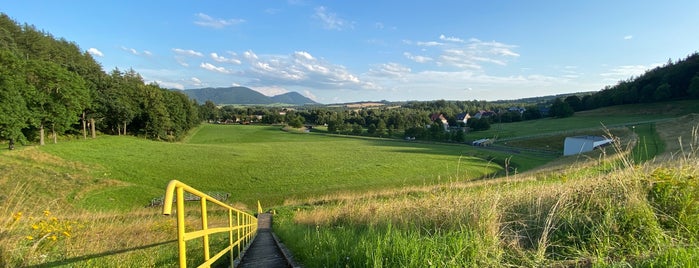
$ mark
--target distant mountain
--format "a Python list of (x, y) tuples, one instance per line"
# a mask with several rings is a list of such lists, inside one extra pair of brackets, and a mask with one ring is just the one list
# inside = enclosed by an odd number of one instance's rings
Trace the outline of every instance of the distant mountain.
[(191, 98), (197, 100), (200, 104), (210, 100), (217, 104), (231, 104), (262, 105), (280, 103), (294, 105), (315, 104), (316, 102), (303, 96), (296, 92), (291, 92), (271, 97), (266, 96), (256, 91), (246, 87), (230, 87), (226, 88), (205, 88), (184, 90), (183, 92)]
[(271, 97), (272, 101), (275, 103), (281, 103), (296, 104), (300, 105), (307, 104), (316, 104), (316, 102), (296, 92), (290, 92), (279, 95), (278, 95)]

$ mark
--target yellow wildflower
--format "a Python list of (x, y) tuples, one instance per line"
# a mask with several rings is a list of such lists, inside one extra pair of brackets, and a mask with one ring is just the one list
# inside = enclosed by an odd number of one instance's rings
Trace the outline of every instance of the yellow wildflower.
[(70, 233), (66, 231), (65, 232), (64, 230), (63, 235), (67, 237), (71, 237)]
[(45, 216), (48, 216), (52, 213), (48, 210), (44, 210), (44, 212), (43, 212)]
[(22, 216), (22, 212), (16, 212), (13, 216), (14, 221), (16, 221), (20, 220)]
[(52, 235), (50, 238), (51, 240), (56, 241), (57, 240), (57, 236), (56, 235)]
[(32, 236), (26, 236), (26, 239), (28, 240), (32, 240), (35, 238)]
[(37, 224), (33, 224), (32, 227), (32, 229), (36, 230), (40, 228), (39, 227)]

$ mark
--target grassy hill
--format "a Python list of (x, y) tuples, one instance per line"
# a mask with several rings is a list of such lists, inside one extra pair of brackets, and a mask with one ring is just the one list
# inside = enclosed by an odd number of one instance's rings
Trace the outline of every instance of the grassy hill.
[[(152, 198), (161, 197), (168, 180), (177, 179), (202, 190), (232, 193), (230, 201), (242, 208), (250, 207), (258, 201), (281, 212), (277, 222), (285, 228), (277, 230), (309, 265), (398, 266), (445, 266), (496, 265), (535, 266), (619, 263), (664, 263), (661, 258), (695, 260), (699, 254), (691, 237), (699, 237), (692, 227), (697, 213), (684, 205), (696, 202), (696, 156), (691, 126), (699, 123), (694, 115), (678, 116), (695, 110), (693, 102), (681, 102), (653, 107), (614, 107), (578, 114), (574, 118), (508, 124), (510, 143), (543, 139), (558, 139), (552, 134), (567, 129), (585, 129), (607, 119), (623, 126), (648, 117), (638, 115), (644, 110), (677, 111), (656, 116), (655, 129), (624, 132), (628, 140), (655, 135), (666, 149), (678, 152), (677, 136), (683, 136), (686, 154), (666, 154), (670, 162), (634, 167), (625, 155), (595, 152), (583, 157), (563, 158), (555, 172), (520, 173), (552, 162), (552, 155), (477, 148), (465, 145), (420, 143), (392, 140), (284, 132), (273, 126), (203, 125), (181, 143), (160, 143), (132, 137), (101, 136), (93, 140), (61, 140), (59, 144), (0, 151), (0, 266), (47, 265), (92, 266), (170, 266), (175, 262), (174, 218), (160, 216), (159, 208), (145, 208)], [(650, 238), (659, 239), (664, 250), (650, 244)], [(322, 256), (314, 265), (307, 256)], [(619, 118), (608, 118), (612, 113), (619, 113)]]

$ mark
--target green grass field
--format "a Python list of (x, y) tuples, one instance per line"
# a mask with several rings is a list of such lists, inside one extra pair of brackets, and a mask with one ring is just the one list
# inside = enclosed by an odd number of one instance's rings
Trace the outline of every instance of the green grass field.
[[(126, 209), (147, 204), (151, 199), (162, 195), (168, 180), (176, 179), (204, 191), (220, 191), (232, 193), (231, 200), (252, 206), (258, 199), (266, 205), (281, 205), (286, 198), (299, 198), (330, 193), (418, 185), (430, 185), (450, 181), (469, 180), (483, 177), (502, 169), (497, 163), (509, 156), (504, 153), (477, 150), (465, 145), (432, 144), (412, 143), (404, 141), (338, 137), (310, 134), (288, 133), (272, 126), (204, 125), (185, 143), (161, 143), (130, 137), (103, 136), (94, 140), (83, 140), (44, 146), (42, 150), (65, 159), (82, 163), (95, 167), (92, 172), (95, 179), (116, 179), (127, 184), (95, 191), (80, 201), (82, 207), (105, 209)], [(513, 157), (512, 163), (522, 162), (521, 169), (542, 164), (550, 159), (522, 155)]]

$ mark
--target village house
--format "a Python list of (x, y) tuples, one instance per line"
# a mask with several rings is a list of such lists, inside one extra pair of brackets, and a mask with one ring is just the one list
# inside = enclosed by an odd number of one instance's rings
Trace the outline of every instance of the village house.
[(480, 119), (484, 118), (488, 118), (492, 116), (496, 115), (496, 113), (492, 111), (486, 110), (481, 110), (477, 112), (472, 118)]
[(446, 131), (448, 128), (449, 127), (447, 119), (440, 113), (435, 113), (430, 116), (430, 119), (433, 123), (439, 120), (441, 122), (444, 129)]
[(465, 126), (468, 122), (468, 119), (472, 118), (468, 112), (466, 112), (464, 113), (457, 114), (456, 118), (457, 122), (462, 122)]
[(515, 106), (508, 108), (508, 111), (511, 112), (516, 112), (520, 114), (521, 116), (526, 110), (527, 109), (520, 107), (513, 107)]

